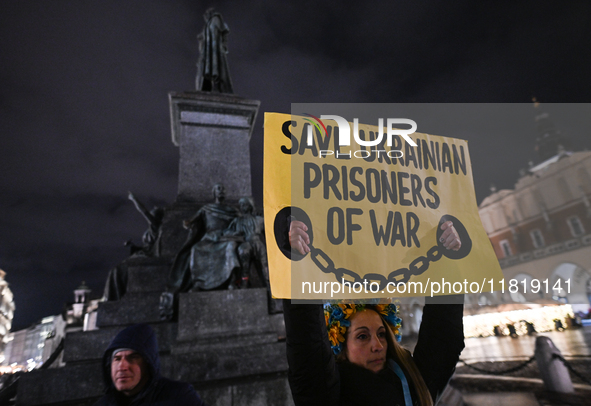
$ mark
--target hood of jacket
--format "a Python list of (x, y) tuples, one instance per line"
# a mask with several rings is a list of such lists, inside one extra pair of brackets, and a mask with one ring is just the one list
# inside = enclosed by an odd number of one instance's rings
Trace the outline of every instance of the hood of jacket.
[(149, 325), (143, 324), (137, 324), (128, 327), (118, 333), (116, 337), (110, 343), (103, 356), (103, 378), (107, 390), (114, 387), (111, 377), (111, 360), (113, 351), (122, 348), (129, 348), (139, 353), (147, 364), (151, 374), (151, 378), (147, 388), (153, 382), (159, 378), (160, 372), (160, 362), (157, 339), (154, 331)]

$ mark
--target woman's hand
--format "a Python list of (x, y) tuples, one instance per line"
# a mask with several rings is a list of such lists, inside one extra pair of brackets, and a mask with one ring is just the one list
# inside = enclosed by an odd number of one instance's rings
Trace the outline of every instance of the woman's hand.
[(447, 222), (443, 223), (440, 228), (444, 231), (440, 238), (440, 241), (446, 249), (451, 249), (455, 251), (459, 250), (461, 246), (461, 242), (458, 234), (456, 230), (453, 226), (452, 220)]
[(305, 255), (310, 252), (309, 243), (310, 245), (310, 239), (307, 233), (308, 228), (303, 222), (295, 220), (290, 222), (289, 238), (291, 247), (299, 252), (300, 254)]

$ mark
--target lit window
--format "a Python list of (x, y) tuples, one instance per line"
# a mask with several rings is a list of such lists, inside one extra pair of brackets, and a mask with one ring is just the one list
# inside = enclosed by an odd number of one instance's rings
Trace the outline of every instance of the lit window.
[(570, 228), (572, 235), (576, 237), (576, 236), (580, 236), (584, 234), (584, 229), (582, 224), (578, 216), (572, 216), (567, 219), (567, 222)]
[(533, 244), (535, 248), (541, 248), (545, 246), (543, 235), (539, 229), (535, 229), (529, 232), (532, 239)]
[(512, 255), (511, 248), (509, 243), (508, 240), (504, 240), (500, 241), (500, 247), (501, 247), (505, 257), (508, 257)]

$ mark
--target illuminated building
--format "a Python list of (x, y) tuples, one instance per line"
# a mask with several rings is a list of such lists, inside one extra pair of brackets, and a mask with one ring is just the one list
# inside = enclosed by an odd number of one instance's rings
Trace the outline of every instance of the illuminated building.
[[(84, 282), (74, 291), (74, 303), (69, 304), (63, 314), (45, 317), (39, 322), (34, 324), (28, 328), (8, 333), (4, 339), (5, 344), (4, 357), (0, 364), (11, 368), (12, 373), (21, 370), (30, 370), (40, 366), (49, 359), (67, 333), (77, 331), (95, 329), (95, 313), (99, 300), (90, 300), (91, 291)], [(50, 367), (63, 366), (62, 353)]]
[[(536, 149), (542, 162), (536, 165), (530, 164), (529, 170), (523, 171), (512, 190), (497, 190), (491, 188), (492, 194), (485, 198), (479, 206), (479, 213), (503, 272), (506, 284), (505, 293), (497, 292), (478, 296), (475, 301), (482, 305), (495, 305), (506, 303), (570, 304), (574, 312), (588, 313), (591, 297), (591, 151), (572, 152), (567, 150), (568, 140), (558, 132), (545, 112), (535, 117), (539, 136), (536, 143)], [(509, 290), (510, 282), (515, 288)]]

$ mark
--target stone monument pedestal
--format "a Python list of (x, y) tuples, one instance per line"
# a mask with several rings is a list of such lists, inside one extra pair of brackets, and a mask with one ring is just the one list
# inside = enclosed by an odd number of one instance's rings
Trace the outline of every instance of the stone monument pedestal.
[(189, 201), (202, 202), (211, 200), (213, 183), (222, 182), (227, 189), (227, 201), (237, 201), (242, 197), (252, 196), (250, 158), (250, 138), (260, 103), (259, 101), (245, 99), (235, 95), (196, 91), (179, 93), (174, 92), (169, 94), (172, 129), (172, 142), (180, 148), (178, 191), (177, 201)]
[(177, 340), (171, 350), (172, 356), (176, 358), (175, 375), (185, 377), (192, 382), (198, 383), (222, 379), (234, 379), (242, 375), (264, 374), (281, 372), (287, 370), (285, 343), (279, 341), (277, 333), (274, 329), (267, 308), (267, 293), (265, 288), (254, 289), (230, 290), (181, 294), (179, 305), (179, 324)]

